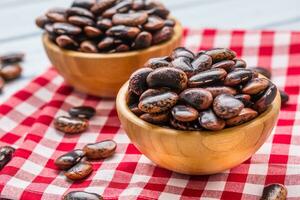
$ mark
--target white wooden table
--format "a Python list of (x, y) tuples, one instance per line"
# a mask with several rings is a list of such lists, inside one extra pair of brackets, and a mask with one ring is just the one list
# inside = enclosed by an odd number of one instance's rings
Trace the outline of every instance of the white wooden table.
[[(174, 16), (181, 20), (184, 26), (201, 28), (205, 27), (210, 28), (221, 28), (225, 29), (234, 28), (259, 29), (275, 29), (300, 30), (300, 1), (298, 0), (200, 0), (162, 0), (171, 11)], [(26, 60), (23, 65), (24, 71), (22, 78), (7, 85), (2, 95), (0, 95), (0, 102), (4, 101), (13, 93), (27, 84), (30, 80), (44, 71), (51, 65), (44, 52), (41, 41), (41, 35), (42, 31), (37, 28), (34, 23), (35, 18), (43, 13), (51, 7), (61, 6), (65, 7), (69, 6), (72, 0), (0, 0), (0, 53), (12, 51), (24, 51), (26, 54)]]

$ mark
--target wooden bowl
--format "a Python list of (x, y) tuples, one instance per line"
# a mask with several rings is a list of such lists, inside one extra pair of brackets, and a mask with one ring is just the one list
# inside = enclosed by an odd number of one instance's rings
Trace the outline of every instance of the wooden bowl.
[(182, 131), (160, 127), (146, 122), (137, 117), (129, 110), (125, 100), (127, 95), (128, 81), (119, 91), (116, 101), (117, 109), (120, 120), (123, 127), (133, 144), (147, 157), (159, 166), (173, 171), (185, 174), (196, 175), (215, 174), (234, 167), (240, 164), (252, 156), (262, 145), (270, 134), (277, 120), (281, 102), (279, 92), (274, 101), (266, 111), (250, 122), (234, 127), (215, 132), (209, 131)]
[(98, 53), (100, 54), (84, 53), (75, 51), (65, 50), (59, 47), (48, 39), (47, 35), (43, 34), (43, 45), (50, 60), (57, 70), (64, 78), (66, 81), (76, 89), (82, 92), (103, 97), (115, 97), (120, 88), (134, 71), (139, 68), (142, 67), (147, 60), (152, 57), (158, 57), (170, 54), (172, 50), (180, 45), (182, 34), (182, 27), (177, 20), (174, 29), (174, 35), (171, 40), (158, 45), (156, 45), (146, 49), (121, 53)]

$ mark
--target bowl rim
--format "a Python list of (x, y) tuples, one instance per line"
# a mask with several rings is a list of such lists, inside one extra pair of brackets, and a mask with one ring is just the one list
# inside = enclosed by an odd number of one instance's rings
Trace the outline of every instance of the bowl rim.
[(88, 58), (120, 58), (132, 56), (136, 56), (136, 55), (145, 53), (146, 52), (153, 52), (157, 51), (165, 46), (167, 46), (171, 43), (177, 40), (181, 37), (182, 37), (183, 32), (183, 28), (180, 22), (176, 19), (172, 17), (176, 22), (176, 24), (174, 27), (174, 34), (172, 38), (160, 44), (157, 44), (144, 49), (125, 52), (113, 53), (87, 53), (71, 50), (64, 49), (58, 46), (53, 42), (48, 37), (47, 33), (43, 33), (42, 38), (44, 45), (48, 47), (46, 48), (51, 48), (53, 51), (60, 52), (60, 53), (74, 57), (78, 57), (90, 59)]
[(210, 134), (215, 134), (217, 135), (223, 133), (229, 133), (238, 129), (249, 128), (253, 126), (258, 123), (262, 123), (274, 115), (271, 114), (274, 112), (279, 112), (281, 106), (281, 102), (280, 95), (278, 89), (276, 96), (274, 100), (267, 110), (259, 115), (254, 119), (250, 121), (237, 126), (232, 127), (223, 129), (219, 131), (209, 131), (205, 130), (201, 131), (188, 131), (180, 130), (169, 128), (162, 127), (154, 124), (149, 123), (143, 120), (138, 117), (133, 113), (130, 111), (126, 103), (126, 99), (128, 84), (129, 86), (129, 81), (127, 81), (127, 82), (123, 84), (118, 93), (116, 100), (117, 112), (120, 114), (124, 115), (125, 118), (140, 127), (144, 127), (146, 129), (152, 129), (151, 133), (154, 134), (152, 133), (162, 134), (162, 133), (170, 135), (185, 134), (202, 134), (206, 135)]

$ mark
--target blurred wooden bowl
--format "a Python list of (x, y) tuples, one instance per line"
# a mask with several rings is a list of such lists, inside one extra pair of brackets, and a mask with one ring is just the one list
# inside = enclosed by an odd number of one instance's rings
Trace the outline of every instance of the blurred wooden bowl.
[(128, 79), (131, 74), (137, 69), (143, 66), (144, 64), (149, 58), (169, 55), (173, 49), (179, 46), (181, 41), (183, 29), (180, 23), (177, 20), (174, 29), (174, 34), (171, 40), (158, 45), (155, 45), (147, 49), (120, 53), (99, 53), (95, 54), (89, 53), (84, 53), (75, 51), (65, 50), (59, 47), (51, 41), (50, 41), (45, 33), (43, 36), (43, 45), (50, 60), (59, 73), (63, 76), (66, 81), (76, 89), (82, 92), (102, 97), (115, 97), (120, 88)]
[(148, 123), (140, 119), (129, 110), (126, 104), (126, 98), (128, 85), (128, 81), (120, 90), (117, 97), (116, 102), (118, 114), (123, 128), (126, 132), (133, 144), (147, 157), (159, 166), (173, 171), (185, 174), (196, 175), (215, 174), (237, 166), (252, 156), (262, 145), (270, 134), (277, 120), (281, 103), (279, 92), (274, 101), (266, 111), (250, 122), (234, 127), (215, 132), (209, 131), (183, 131), (165, 128)]

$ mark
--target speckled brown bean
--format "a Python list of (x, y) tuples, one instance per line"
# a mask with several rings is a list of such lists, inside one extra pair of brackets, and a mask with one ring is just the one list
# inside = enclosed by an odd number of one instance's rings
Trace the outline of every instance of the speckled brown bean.
[(93, 38), (101, 36), (103, 33), (100, 29), (97, 28), (92, 26), (85, 26), (84, 28), (84, 32), (87, 37)]
[(122, 25), (116, 25), (118, 26), (114, 26), (107, 30), (106, 33), (108, 36), (112, 36), (124, 39), (133, 39), (141, 32), (139, 28), (135, 27), (131, 27)]
[(98, 15), (101, 14), (101, 13), (115, 4), (116, 0), (100, 0), (102, 1), (98, 1), (94, 4), (92, 6), (90, 9), (93, 13)]
[(171, 27), (166, 26), (164, 27), (158, 31), (153, 34), (152, 40), (152, 44), (158, 44), (166, 41), (172, 38), (172, 37), (174, 33), (174, 29)]
[(253, 107), (254, 104), (251, 100), (251, 96), (247, 94), (238, 94), (234, 96), (234, 97), (242, 102), (243, 102), (244, 106), (247, 107)]
[(84, 8), (89, 9), (96, 3), (96, 0), (74, 0), (71, 6), (72, 7), (80, 7)]
[(51, 22), (48, 18), (48, 17), (44, 15), (40, 15), (42, 16), (37, 17), (35, 21), (35, 23), (39, 28), (44, 29), (45, 25), (51, 23)]
[(58, 46), (64, 48), (71, 48), (78, 47), (79, 45), (76, 41), (69, 36), (67, 35), (61, 35), (57, 37), (56, 40), (55, 40)]
[(147, 89), (141, 96), (140, 94), (139, 101), (142, 101), (144, 98), (153, 96), (158, 95), (162, 93), (170, 91), (170, 89), (168, 88), (160, 88), (156, 89)]
[(152, 58), (147, 61), (144, 66), (147, 67), (151, 67), (149, 68), (155, 69), (163, 67), (170, 67), (172, 66), (170, 62), (171, 61), (170, 57), (166, 56), (163, 57), (153, 58)]
[(187, 89), (180, 93), (182, 94), (178, 95), (180, 96), (180, 101), (184, 102), (199, 110), (203, 110), (209, 108), (213, 101), (213, 99), (212, 94), (208, 91), (204, 89), (200, 88), (190, 88), (192, 89)]
[(116, 40), (112, 37), (104, 37), (98, 44), (97, 46), (100, 51), (105, 50), (112, 48), (114, 44), (114, 40)]
[(147, 122), (155, 124), (163, 124), (168, 122), (170, 118), (169, 112), (164, 112), (160, 113), (145, 113), (140, 116), (141, 119)]
[(209, 91), (213, 96), (214, 97), (215, 97), (221, 94), (227, 94), (236, 95), (237, 93), (236, 89), (232, 88), (233, 87), (223, 86), (212, 86), (210, 87), (205, 87), (205, 89)]
[(174, 59), (178, 58), (179, 57), (185, 57), (191, 59), (189, 60), (193, 60), (195, 57), (194, 53), (184, 47), (178, 47), (174, 49), (171, 54), (171, 58)]
[(191, 63), (191, 64), (193, 68), (196, 73), (204, 71), (210, 69), (212, 66), (212, 58), (209, 56), (205, 54), (201, 54), (195, 58)]
[(87, 17), (81, 16), (71, 16), (68, 18), (68, 22), (74, 25), (83, 27), (86, 26), (90, 26), (94, 25), (94, 21), (91, 19)]
[(82, 52), (89, 53), (97, 53), (98, 51), (97, 46), (94, 42), (86, 40), (87, 41), (83, 41), (80, 45), (80, 49), (78, 49)]
[(0, 171), (12, 158), (13, 154), (15, 151), (16, 150), (12, 147), (8, 146), (4, 146), (0, 148)]
[(152, 71), (153, 73), (153, 69), (149, 68), (142, 68), (137, 70), (131, 75), (131, 76), (129, 80), (129, 90), (133, 92), (138, 95), (141, 95), (147, 88), (147, 84), (146, 79), (147, 81), (147, 77)]
[(79, 149), (77, 149), (62, 155), (56, 159), (54, 163), (59, 169), (63, 170), (67, 170), (69, 169), (80, 161), (84, 156), (85, 155), (83, 151)]
[(267, 68), (256, 66), (258, 67), (252, 67), (248, 68), (254, 71), (256, 71), (256, 72), (261, 74), (269, 79), (271, 79), (271, 73)]
[(170, 125), (174, 128), (179, 130), (190, 131), (199, 131), (204, 129), (200, 126), (200, 125), (198, 121), (199, 120), (197, 120), (190, 122), (182, 122), (177, 120), (173, 118), (171, 118), (170, 121)]
[(72, 7), (68, 9), (67, 10), (66, 12), (68, 16), (82, 16), (90, 18), (92, 18), (93, 20), (94, 16), (92, 12), (91, 12), (87, 9), (79, 7)]
[(22, 62), (25, 56), (25, 54), (21, 52), (9, 52), (11, 53), (1, 54), (0, 57), (0, 61), (1, 63), (6, 65), (7, 64), (13, 64), (17, 63)]
[(188, 77), (192, 76), (195, 72), (195, 71), (192, 67), (190, 61), (190, 59), (186, 57), (177, 57), (179, 58), (175, 58), (171, 63), (173, 67), (179, 69), (183, 71), (187, 74)]
[(111, 7), (105, 10), (101, 15), (102, 17), (109, 18), (114, 17), (112, 16), (118, 12), (121, 13), (127, 13), (130, 9), (132, 2), (130, 1), (119, 1)]
[(134, 26), (138, 26), (143, 24), (147, 21), (148, 15), (146, 12), (139, 12), (135, 13), (118, 13), (113, 16), (112, 20), (113, 24), (118, 25)]
[(201, 112), (199, 118), (199, 122), (201, 126), (208, 130), (216, 131), (221, 130), (225, 127), (225, 121), (216, 116), (214, 112), (210, 109)]
[(111, 19), (103, 18), (99, 18), (101, 19), (98, 19), (96, 23), (98, 28), (104, 31), (112, 27), (112, 23)]
[(10, 65), (6, 65), (0, 70), (0, 74), (3, 79), (7, 81), (16, 79), (17, 78), (21, 75), (22, 71), (22, 69), (20, 65), (18, 64), (8, 64)]
[(234, 96), (226, 94), (220, 94), (222, 95), (218, 95), (214, 100), (213, 105), (213, 109), (217, 116), (218, 116), (224, 119), (228, 119), (237, 116), (244, 107), (244, 104), (240, 101), (235, 98), (234, 97)]
[(65, 16), (65, 14), (61, 13), (51, 12), (47, 12), (46, 15), (48, 19), (52, 22), (66, 22), (67, 20)]
[(211, 68), (221, 68), (227, 71), (230, 71), (235, 64), (236, 63), (232, 60), (225, 60), (223, 61), (218, 62), (214, 64), (213, 64)]
[(74, 118), (64, 116), (60, 116), (54, 120), (54, 124), (55, 128), (65, 133), (73, 134), (78, 133), (80, 133), (84, 131), (88, 128), (89, 124), (87, 120), (84, 119)]
[(277, 88), (274, 84), (270, 83), (272, 84), (266, 89), (262, 95), (255, 103), (254, 107), (257, 111), (261, 113), (262, 112), (266, 110), (269, 105), (271, 105), (276, 96), (277, 92)]
[(263, 78), (255, 78), (251, 80), (243, 87), (242, 91), (243, 93), (251, 95), (256, 94), (260, 92), (265, 90), (268, 86), (269, 85), (269, 81), (267, 79)]
[(133, 103), (135, 104), (128, 105), (129, 110), (135, 114), (136, 116), (140, 116), (145, 113), (138, 108), (138, 103)]
[(133, 45), (131, 46), (135, 49), (141, 49), (146, 48), (150, 46), (151, 46), (152, 36), (149, 32), (143, 31), (144, 32), (140, 32), (135, 39)]
[(147, 83), (150, 88), (155, 87), (167, 87), (178, 90), (182, 90), (186, 88), (187, 86), (188, 79), (187, 76), (182, 70), (174, 68), (167, 67), (164, 67), (156, 69), (148, 75), (147, 79)]
[(81, 118), (85, 119), (89, 119), (91, 118), (95, 115), (96, 111), (93, 107), (87, 106), (75, 106), (77, 107), (72, 107), (68, 112), (71, 117)]
[(85, 178), (93, 171), (92, 164), (88, 162), (84, 161), (85, 162), (80, 162), (75, 165), (67, 171), (66, 170), (65, 175), (68, 179), (73, 180), (81, 180)]
[(173, 118), (179, 121), (184, 122), (188, 122), (193, 121), (197, 119), (199, 115), (198, 111), (192, 107), (184, 105), (177, 105), (173, 107), (171, 111)]
[(241, 59), (236, 58), (232, 60), (235, 62), (234, 66), (232, 66), (232, 69), (241, 68), (246, 68), (247, 65), (245, 61)]
[(83, 30), (79, 27), (68, 23), (54, 23), (53, 26), (53, 31), (56, 33), (62, 35), (60, 34), (73, 35), (77, 35), (81, 33), (82, 31)]
[(225, 60), (231, 60), (235, 58), (236, 57), (236, 53), (233, 51), (229, 49), (225, 48), (214, 48), (216, 49), (212, 49), (205, 52), (205, 54), (206, 54), (212, 57), (213, 63), (215, 63)]
[(160, 29), (164, 26), (164, 22), (160, 17), (156, 16), (149, 16), (149, 17), (147, 21), (143, 26), (144, 29), (151, 32), (152, 31), (156, 31)]
[(285, 91), (281, 90), (280, 91), (281, 101), (281, 105), (285, 105), (289, 100), (289, 96)]
[(242, 69), (238, 69), (234, 70), (227, 74), (227, 75), (224, 81), (224, 85), (229, 86), (234, 86), (238, 85), (242, 83), (244, 83), (252, 79), (253, 73), (251, 70), (240, 68)]
[(188, 85), (191, 87), (198, 87), (213, 84), (222, 81), (226, 77), (227, 73), (224, 69), (218, 68), (216, 69), (212, 69), (198, 73), (191, 77), (189, 79)]
[(143, 112), (152, 113), (158, 113), (166, 111), (173, 107), (177, 102), (178, 98), (178, 96), (176, 93), (167, 91), (165, 92), (163, 91), (158, 94), (151, 96), (145, 97), (141, 99), (138, 105), (139, 109), (143, 111)]
[(83, 151), (85, 152), (85, 156), (89, 159), (102, 159), (107, 158), (111, 156), (115, 153), (117, 146), (116, 142), (112, 140), (103, 140), (105, 141), (100, 141), (102, 142), (88, 144), (84, 146)]
[(63, 200), (103, 200), (103, 197), (95, 193), (91, 193), (82, 191), (73, 191), (71, 192), (70, 192), (63, 196)]
[(277, 183), (272, 183), (274, 184), (270, 184), (264, 187), (262, 197), (261, 196), (260, 200), (286, 200), (287, 198), (287, 193), (288, 193), (287, 189), (284, 185)]
[(251, 120), (255, 118), (258, 114), (256, 111), (250, 108), (243, 108), (238, 115), (232, 118), (226, 120), (226, 125), (229, 126), (234, 126), (242, 124)]

